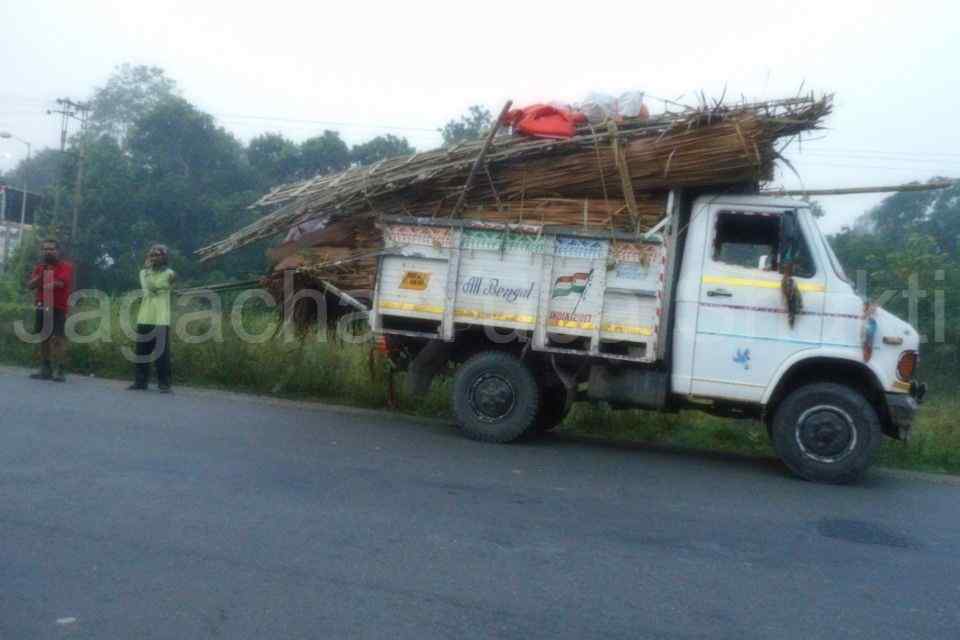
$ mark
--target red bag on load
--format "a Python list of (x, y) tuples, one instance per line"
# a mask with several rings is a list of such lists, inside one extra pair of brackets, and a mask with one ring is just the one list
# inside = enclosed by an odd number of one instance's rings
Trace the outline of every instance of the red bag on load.
[(576, 125), (587, 121), (584, 114), (550, 105), (536, 104), (523, 108), (509, 111), (505, 117), (505, 124), (511, 125), (515, 132), (532, 137), (551, 138), (568, 138), (574, 136)]

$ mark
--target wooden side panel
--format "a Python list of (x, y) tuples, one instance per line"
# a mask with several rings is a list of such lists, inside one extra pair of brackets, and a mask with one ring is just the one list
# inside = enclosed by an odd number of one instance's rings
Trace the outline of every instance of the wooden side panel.
[(378, 310), (381, 315), (406, 317), (435, 320), (441, 319), (445, 305), (446, 283), (448, 268), (448, 261), (444, 260), (402, 256), (385, 256), (382, 261), (378, 289)]
[(655, 340), (658, 326), (658, 299), (660, 288), (662, 246), (635, 242), (619, 242), (614, 244), (611, 252), (613, 256), (607, 276), (607, 286), (601, 337), (606, 340), (620, 340), (632, 342), (646, 342)]
[(461, 243), (459, 277), (457, 285), (454, 318), (455, 322), (524, 330), (534, 329), (540, 290), (544, 241), (543, 236), (482, 229), (464, 229)]
[(604, 240), (563, 236), (556, 238), (554, 253), (553, 269), (546, 284), (550, 287), (550, 301), (547, 321), (547, 331), (552, 334), (593, 338), (596, 329), (601, 322), (601, 315), (603, 295), (603, 280), (609, 243)]

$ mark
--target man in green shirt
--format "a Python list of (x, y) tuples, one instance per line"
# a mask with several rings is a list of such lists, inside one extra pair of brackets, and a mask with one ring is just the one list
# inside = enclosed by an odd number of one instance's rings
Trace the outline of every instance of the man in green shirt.
[(171, 313), (171, 291), (176, 275), (174, 271), (168, 267), (169, 251), (164, 245), (154, 245), (148, 253), (144, 267), (139, 274), (143, 295), (138, 314), (137, 327), (135, 379), (129, 390), (147, 390), (150, 373), (150, 364), (155, 363), (160, 392), (171, 393), (170, 337)]

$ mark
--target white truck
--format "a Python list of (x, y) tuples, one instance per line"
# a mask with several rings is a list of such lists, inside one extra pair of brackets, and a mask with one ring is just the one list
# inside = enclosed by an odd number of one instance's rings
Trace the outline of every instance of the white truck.
[(394, 216), (383, 222), (385, 240), (370, 317), (373, 330), (382, 335), (393, 360), (408, 371), (407, 386), (412, 393), (424, 393), (436, 375), (453, 372), (452, 403), (457, 423), (467, 437), (490, 442), (510, 442), (527, 433), (557, 426), (575, 400), (604, 401), (613, 407), (668, 411), (691, 407), (722, 416), (759, 419), (765, 423), (774, 449), (794, 473), (811, 480), (837, 483), (855, 480), (868, 468), (882, 435), (905, 440), (926, 387), (912, 379), (918, 360), (919, 335), (909, 324), (859, 298), (804, 201), (757, 195), (714, 195), (673, 191), (662, 224), (642, 235), (593, 229)]

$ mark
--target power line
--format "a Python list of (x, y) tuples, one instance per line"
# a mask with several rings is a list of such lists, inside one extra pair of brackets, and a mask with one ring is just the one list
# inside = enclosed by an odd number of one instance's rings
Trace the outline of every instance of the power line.
[(17, 114), (34, 114), (40, 112), (42, 113), (46, 107), (39, 105), (28, 107), (12, 107), (8, 110), (0, 111), (0, 113)]
[(845, 160), (861, 161), (863, 160), (870, 161), (914, 163), (955, 164), (960, 162), (960, 157), (954, 158), (935, 158), (929, 157), (925, 158), (913, 157), (891, 157), (871, 155), (852, 155), (830, 154), (811, 152), (804, 152), (790, 155), (795, 160), (802, 160), (806, 157), (813, 157), (814, 159)]
[[(231, 119), (283, 122), (298, 124), (309, 124), (333, 126), (345, 126), (413, 131), (430, 132), (437, 132), (439, 128), (421, 127), (376, 123), (363, 123), (344, 121), (331, 121), (312, 119), (306, 119), (277, 116), (219, 113), (210, 113), (218, 118)], [(23, 106), (24, 110), (35, 107), (42, 108), (51, 101), (46, 100), (30, 98), (8, 94), (0, 94), (4, 97), (14, 97), (16, 102)]]
[[(216, 117), (227, 120), (250, 120), (326, 126), (336, 126), (390, 130), (438, 133), (439, 127), (419, 127), (402, 125), (378, 123), (370, 123), (343, 121), (330, 121), (326, 120), (243, 114), (217, 113), (210, 113)], [(48, 101), (18, 97), (16, 98), (25, 108), (14, 111), (0, 113), (28, 113), (30, 108), (46, 105)]]
[(3, 92), (5, 93), (0, 93), (0, 97), (4, 99), (11, 99), (23, 102), (42, 102), (46, 103), (50, 101), (40, 98), (18, 94)]
[[(225, 119), (250, 120), (333, 126), (343, 126), (404, 131), (415, 131), (437, 133), (440, 127), (417, 127), (402, 125), (341, 121), (332, 121), (274, 116), (218, 113), (210, 114)], [(929, 152), (859, 149), (849, 149), (832, 147), (826, 148), (816, 148), (816, 142), (808, 140), (802, 143), (804, 147), (808, 147), (813, 151), (840, 155), (853, 154), (901, 155), (908, 156), (940, 156), (960, 158), (960, 152)], [(45, 99), (9, 93), (0, 93), (0, 98), (11, 99), (27, 107), (45, 107), (50, 101)], [(665, 100), (647, 94), (647, 97), (659, 100)]]
[(398, 125), (362, 123), (339, 121), (332, 121), (278, 117), (247, 115), (213, 113), (212, 115), (222, 119), (231, 120), (250, 120), (291, 123), (292, 124), (307, 124), (325, 126), (338, 126), (389, 130), (439, 133), (439, 128), (417, 127)]
[[(866, 169), (891, 170), (909, 172), (916, 172), (922, 168), (917, 167), (903, 166), (899, 167), (885, 166), (850, 164), (843, 164), (816, 162), (806, 162), (801, 158), (794, 158), (790, 161), (796, 165), (820, 167), (831, 167), (857, 169)], [(956, 165), (940, 165), (947, 168), (960, 171), (960, 164)], [(923, 171), (929, 171), (925, 167)]]
[[(802, 147), (793, 146), (790, 150), (792, 157), (801, 162), (805, 156), (817, 156), (840, 160), (873, 160), (882, 161), (940, 163), (953, 160), (960, 160), (960, 152), (929, 152), (833, 148), (821, 148), (809, 141)], [(246, 121), (269, 122), (316, 126), (357, 128), (390, 131), (426, 133), (439, 136), (441, 130), (436, 127), (423, 127), (389, 124), (326, 120), (245, 114), (212, 113), (215, 117), (227, 122), (241, 123)], [(900, 168), (885, 166), (822, 164), (820, 166), (890, 170), (900, 170)], [(13, 97), (22, 104), (40, 105), (42, 100), (9, 94), (0, 95)], [(26, 117), (32, 114), (25, 110), (0, 112), (0, 116), (17, 117)]]
[(843, 155), (848, 154), (862, 155), (901, 156), (943, 156), (960, 158), (960, 153), (950, 152), (912, 152), (881, 150), (868, 150), (846, 149), (833, 147), (827, 148), (817, 148), (811, 145), (804, 146), (811, 146), (810, 151), (801, 149), (801, 153), (810, 153), (814, 152)]

